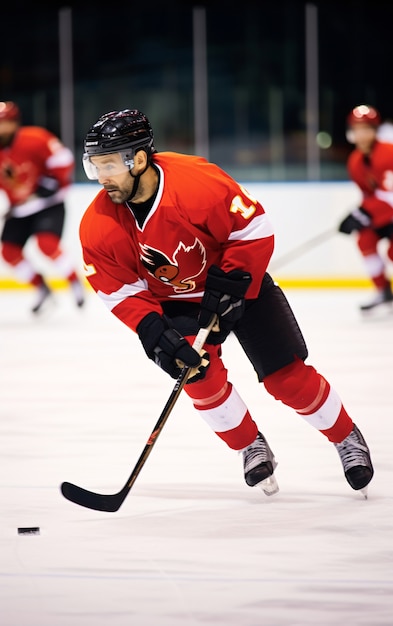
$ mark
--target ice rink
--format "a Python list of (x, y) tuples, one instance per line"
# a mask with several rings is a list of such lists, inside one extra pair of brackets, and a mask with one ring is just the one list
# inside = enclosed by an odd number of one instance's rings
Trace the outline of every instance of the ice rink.
[[(224, 445), (198, 417), (183, 392), (135, 484), (118, 513), (103, 513), (76, 506), (61, 495), (59, 485), (65, 480), (102, 493), (116, 493), (126, 482), (173, 388), (174, 382), (146, 358), (137, 337), (117, 320), (91, 292), (84, 310), (75, 309), (68, 291), (56, 291), (57, 306), (36, 320), (28, 311), (34, 296), (30, 290), (0, 291), (1, 375), (0, 464), (0, 626), (392, 626), (393, 622), (393, 348), (393, 313), (390, 309), (361, 317), (357, 305), (372, 296), (371, 291), (293, 290), (285, 291), (308, 342), (309, 360), (335, 387), (370, 446), (376, 472), (366, 500), (346, 483), (336, 448), (292, 411), (269, 397), (232, 337), (224, 345), (224, 358), (234, 383), (275, 452), (280, 493), (269, 498), (244, 483), (241, 457)], [(18, 535), (17, 527), (40, 526), (40, 535)]]

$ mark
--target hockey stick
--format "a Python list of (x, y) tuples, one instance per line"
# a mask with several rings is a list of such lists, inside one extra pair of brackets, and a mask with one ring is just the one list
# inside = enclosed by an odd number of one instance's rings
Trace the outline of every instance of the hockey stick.
[[(110, 512), (114, 512), (118, 510), (127, 496), (145, 463), (173, 408), (189, 376), (191, 369), (186, 366), (182, 370), (159, 418), (134, 468), (122, 489), (118, 493), (105, 495), (90, 491), (68, 482), (61, 483), (61, 491), (64, 497), (74, 503), (95, 510)], [(196, 351), (201, 352), (204, 344), (212, 328), (216, 322), (216, 316), (214, 316), (208, 327), (200, 329), (192, 346)]]
[(277, 259), (272, 261), (271, 265), (269, 266), (269, 270), (275, 271), (292, 260), (296, 260), (298, 257), (314, 248), (316, 246), (326, 241), (338, 232), (336, 227), (334, 227), (322, 232), (291, 250)]

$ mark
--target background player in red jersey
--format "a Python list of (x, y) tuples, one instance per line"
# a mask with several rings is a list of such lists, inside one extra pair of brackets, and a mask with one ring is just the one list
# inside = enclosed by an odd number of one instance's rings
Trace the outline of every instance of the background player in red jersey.
[(38, 313), (51, 292), (42, 275), (35, 270), (31, 262), (24, 253), (25, 244), (34, 235), (39, 249), (54, 265), (59, 275), (69, 281), (77, 306), (82, 306), (84, 302), (84, 290), (69, 256), (62, 248), (61, 243), (65, 214), (64, 199), (71, 183), (74, 170), (74, 158), (72, 152), (61, 143), (57, 137), (44, 128), (33, 126), (21, 126), (19, 106), (10, 101), (0, 102), (0, 188), (7, 194), (9, 206), (1, 236), (1, 252), (3, 260), (10, 265), (19, 280), (30, 284), (36, 288), (37, 296), (32, 311)]
[[(273, 231), (263, 206), (224, 171), (200, 157), (156, 151), (151, 124), (141, 111), (126, 109), (105, 114), (90, 128), (85, 140), (83, 162), (88, 179), (99, 181), (103, 187), (87, 209), (80, 223), (80, 236), (88, 280), (110, 311), (138, 335), (147, 356), (175, 379), (179, 376), (181, 363), (193, 368), (184, 389), (199, 414), (230, 449), (242, 452), (245, 481), (250, 486), (259, 485), (267, 495), (279, 490), (274, 475), (276, 462), (272, 451), (238, 392), (230, 381), (221, 355), (221, 345), (232, 330), (249, 359), (259, 380), (270, 394), (294, 410), (336, 446), (350, 487), (365, 491), (374, 474), (368, 446), (329, 382), (310, 365), (305, 364), (308, 353), (301, 331), (284, 294), (266, 271), (275, 245)], [(200, 326), (207, 327), (214, 314), (218, 316), (218, 326), (209, 334), (203, 359), (191, 346)]]
[(349, 157), (347, 165), (350, 178), (358, 186), (362, 193), (361, 206), (346, 217), (339, 226), (339, 231), (346, 234), (356, 233), (356, 242), (364, 261), (367, 273), (377, 290), (375, 298), (360, 308), (367, 311), (380, 304), (393, 301), (393, 295), (384, 257), (380, 249), (380, 242), (384, 239), (387, 243), (386, 255), (393, 262), (393, 144), (378, 141), (377, 134), (381, 119), (379, 112), (373, 107), (366, 105), (359, 105), (352, 110), (347, 119), (347, 138), (356, 145)]

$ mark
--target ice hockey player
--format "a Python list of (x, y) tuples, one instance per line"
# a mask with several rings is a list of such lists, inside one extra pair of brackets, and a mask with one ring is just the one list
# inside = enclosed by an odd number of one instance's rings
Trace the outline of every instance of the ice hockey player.
[[(380, 114), (374, 107), (364, 104), (355, 107), (347, 117), (347, 139), (356, 146), (348, 158), (347, 165), (350, 179), (356, 184), (362, 194), (361, 205), (349, 214), (339, 225), (339, 232), (346, 234), (355, 233), (357, 246), (362, 256), (367, 274), (376, 289), (376, 295), (370, 302), (360, 306), (361, 310), (367, 311), (381, 304), (392, 303), (393, 297), (390, 280), (388, 276), (384, 253), (393, 262), (393, 144), (379, 141), (377, 135), (381, 120)], [(387, 244), (385, 252), (381, 251), (380, 243), (383, 239)]]
[(12, 268), (17, 279), (36, 288), (36, 299), (31, 311), (35, 314), (41, 312), (43, 305), (51, 295), (51, 291), (43, 276), (36, 270), (24, 251), (25, 246), (30, 239), (34, 237), (40, 251), (53, 265), (57, 274), (69, 282), (76, 305), (80, 308), (84, 303), (84, 288), (78, 277), (69, 254), (64, 250), (61, 244), (65, 214), (65, 206), (64, 201), (71, 184), (75, 165), (73, 154), (54, 134), (43, 128), (35, 126), (22, 126), (19, 107), (12, 101), (0, 102), (0, 188), (8, 197), (9, 209), (6, 215), (1, 236), (1, 252), (3, 260)]
[[(272, 228), (262, 205), (224, 171), (201, 157), (157, 151), (154, 144), (153, 130), (146, 116), (139, 110), (126, 109), (105, 114), (90, 129), (85, 137), (83, 163), (88, 179), (98, 181), (103, 187), (86, 210), (80, 223), (80, 236), (88, 281), (111, 312), (138, 335), (147, 356), (172, 377), (178, 378), (181, 363), (192, 368), (185, 390), (199, 415), (228, 447), (242, 453), (245, 482), (250, 486), (259, 485), (268, 496), (278, 490), (274, 472), (276, 465), (274, 454), (229, 377), (222, 359), (221, 345), (232, 331), (252, 364), (258, 380), (272, 396), (294, 410), (337, 448), (349, 486), (364, 492), (374, 474), (368, 447), (359, 429), (353, 422), (336, 391), (314, 367), (304, 363), (308, 353), (303, 336), (284, 293), (267, 272), (275, 241)], [(219, 323), (210, 334), (202, 358), (191, 346), (200, 327), (206, 327), (216, 313)]]

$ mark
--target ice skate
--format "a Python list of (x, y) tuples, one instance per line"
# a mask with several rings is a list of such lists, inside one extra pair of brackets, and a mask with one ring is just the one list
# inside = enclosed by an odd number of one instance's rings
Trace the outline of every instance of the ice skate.
[(76, 305), (80, 308), (84, 305), (85, 301), (85, 297), (84, 290), (82, 283), (77, 279), (70, 282), (71, 290), (72, 290)]
[(43, 281), (37, 288), (36, 291), (37, 297), (36, 295), (36, 300), (31, 310), (34, 315), (38, 314), (42, 312), (48, 303), (52, 295), (52, 292), (47, 284)]
[(360, 490), (367, 499), (367, 487), (373, 476), (374, 472), (371, 460), (369, 449), (358, 427), (355, 424), (350, 434), (340, 443), (334, 443), (341, 460), (346, 478), (351, 487), (355, 490)]
[(242, 450), (245, 481), (250, 487), (257, 486), (261, 488), (266, 495), (272, 495), (280, 491), (274, 475), (274, 471), (277, 465), (272, 451), (262, 434), (259, 431), (256, 439), (249, 446)]
[(373, 309), (378, 306), (385, 304), (391, 304), (393, 301), (393, 294), (390, 286), (378, 291), (375, 297), (370, 302), (360, 306), (360, 311), (369, 311)]

